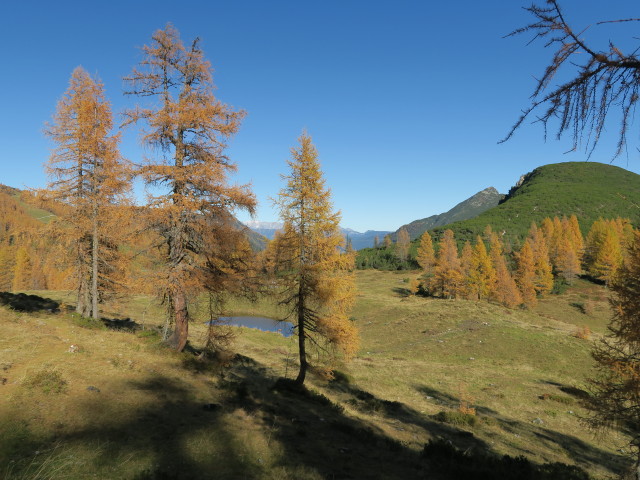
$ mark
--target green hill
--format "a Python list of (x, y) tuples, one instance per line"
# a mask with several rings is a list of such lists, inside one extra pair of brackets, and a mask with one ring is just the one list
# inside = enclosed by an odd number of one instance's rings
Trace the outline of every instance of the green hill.
[[(640, 226), (640, 176), (616, 166), (591, 162), (569, 162), (542, 166), (523, 176), (498, 205), (472, 218), (429, 229), (434, 239), (438, 240), (446, 228), (453, 230), (459, 246), (468, 240), (473, 242), (476, 236), (482, 234), (488, 224), (506, 241), (513, 246), (518, 246), (527, 234), (532, 222), (540, 222), (546, 217), (577, 215), (584, 236), (588, 232), (593, 222), (599, 218), (629, 218), (635, 227)], [(418, 241), (412, 243), (410, 258), (407, 262), (400, 262), (394, 254), (393, 248), (364, 249), (359, 251), (356, 262), (358, 268), (373, 268), (389, 270), (418, 268), (413, 259)]]
[(591, 162), (567, 162), (542, 166), (523, 176), (522, 180), (518, 186), (514, 187), (499, 205), (472, 219), (457, 222), (431, 230), (437, 238), (446, 229), (452, 229), (459, 241), (472, 240), (483, 231), (487, 225), (491, 225), (494, 231), (504, 233), (503, 237), (517, 244), (526, 235), (532, 222), (539, 222), (546, 217), (577, 215), (583, 234), (586, 234), (592, 223), (600, 217), (607, 218), (621, 217), (630, 219), (636, 228), (640, 223), (640, 176), (616, 166)]

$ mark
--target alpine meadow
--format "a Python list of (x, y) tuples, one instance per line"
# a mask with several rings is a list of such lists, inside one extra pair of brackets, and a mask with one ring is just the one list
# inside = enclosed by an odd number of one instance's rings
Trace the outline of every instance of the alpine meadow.
[(5, 146), (0, 194), (0, 476), (6, 480), (85, 479), (175, 480), (200, 479), (303, 480), (345, 479), (421, 480), (640, 480), (640, 134), (636, 109), (640, 93), (639, 14), (628, 2), (614, 0), (607, 7), (570, 0), (540, 0), (524, 5), (488, 0), (466, 5), (364, 2), (310, 4), (257, 2), (176, 6), (166, 1), (86, 5), (82, 12), (64, 0), (58, 5), (8, 5), (4, 45), (29, 35), (19, 54), (7, 51), (7, 69), (17, 74), (2, 80)]

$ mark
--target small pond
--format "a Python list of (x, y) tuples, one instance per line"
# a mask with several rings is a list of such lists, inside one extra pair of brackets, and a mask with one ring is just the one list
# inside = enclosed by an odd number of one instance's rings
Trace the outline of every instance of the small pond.
[(293, 335), (294, 331), (294, 327), (292, 323), (284, 321), (279, 321), (264, 317), (239, 316), (237, 317), (220, 317), (219, 319), (222, 323), (234, 326), (254, 328), (264, 331), (280, 333), (285, 337), (289, 337)]

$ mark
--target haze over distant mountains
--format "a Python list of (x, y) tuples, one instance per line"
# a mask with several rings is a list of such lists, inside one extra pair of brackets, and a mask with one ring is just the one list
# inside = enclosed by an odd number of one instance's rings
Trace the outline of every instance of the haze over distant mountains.
[[(353, 248), (356, 250), (374, 246), (374, 239), (377, 235), (382, 242), (384, 235), (392, 233), (389, 231), (379, 231), (369, 230), (363, 233), (354, 230), (349, 228), (340, 228), (343, 235), (351, 240)], [(282, 228), (282, 223), (274, 222), (246, 221), (245, 225), (255, 232), (260, 234), (269, 239), (273, 239), (276, 232)]]
[[(447, 212), (414, 221), (404, 226), (412, 239), (419, 237), (423, 232), (436, 227), (446, 225), (453, 222), (473, 218), (494, 207), (505, 197), (493, 187), (489, 187), (477, 193), (471, 197), (459, 203)], [(355, 250), (373, 247), (376, 235), (381, 243), (384, 236), (390, 233), (394, 242), (397, 232), (369, 230), (363, 233), (347, 228), (341, 228), (342, 233), (350, 240)], [(244, 224), (255, 232), (273, 240), (277, 231), (282, 228), (282, 224), (277, 222), (248, 221)]]

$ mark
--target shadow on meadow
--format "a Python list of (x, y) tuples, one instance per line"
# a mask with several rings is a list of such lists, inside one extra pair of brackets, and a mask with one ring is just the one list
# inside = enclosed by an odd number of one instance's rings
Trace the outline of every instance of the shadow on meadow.
[[(97, 472), (97, 478), (162, 479), (312, 479), (425, 479), (442, 480), (464, 478), (480, 480), (493, 478), (514, 479), (587, 479), (579, 468), (553, 464), (538, 466), (523, 458), (490, 455), (490, 447), (471, 432), (433, 419), (401, 403), (383, 400), (348, 383), (329, 382), (328, 387), (347, 399), (348, 404), (360, 410), (423, 428), (435, 439), (420, 452), (391, 438), (376, 424), (345, 414), (344, 408), (318, 393), (295, 386), (291, 380), (276, 378), (268, 368), (245, 356), (236, 355), (221, 375), (211, 376), (212, 369), (195, 367), (193, 362), (183, 363), (185, 375), (202, 375), (212, 379), (209, 392), (194, 392), (191, 386), (181, 380), (150, 371), (142, 380), (123, 380), (117, 391), (136, 391), (146, 400), (135, 403), (120, 402), (99, 392), (85, 396), (74, 414), (89, 419), (78, 428), (65, 427), (43, 439), (29, 438), (29, 431), (16, 440), (34, 450), (49, 451), (61, 447), (71, 453), (80, 448), (90, 452), (89, 459), (75, 470), (84, 475)], [(503, 429), (528, 435), (555, 448), (563, 448), (578, 462), (603, 462), (608, 455), (577, 440), (550, 430), (514, 422), (488, 410), (482, 415), (493, 415)], [(421, 391), (445, 402), (456, 403), (457, 399), (424, 387)], [(34, 460), (25, 456), (16, 466), (32, 464)], [(17, 467), (12, 478), (26, 478)], [(120, 471), (120, 465), (128, 462), (136, 465)], [(202, 402), (205, 397), (211, 398), (211, 403)]]
[[(537, 449), (544, 448), (550, 451), (563, 453), (577, 464), (586, 467), (590, 464), (603, 466), (613, 474), (619, 474), (629, 468), (629, 458), (622, 455), (615, 455), (589, 444), (574, 436), (558, 432), (543, 426), (543, 423), (534, 423), (535, 418), (529, 423), (514, 419), (501, 414), (493, 409), (481, 406), (475, 406), (476, 411), (481, 418), (490, 425), (496, 425), (503, 431), (518, 438), (524, 438), (527, 443), (535, 444)], [(418, 391), (445, 408), (455, 410), (460, 404), (460, 399), (452, 395), (435, 390), (423, 385), (415, 387)], [(571, 392), (578, 397), (585, 393), (578, 389), (550, 382), (541, 382), (545, 384), (557, 386), (564, 392)], [(534, 452), (524, 447), (513, 444), (513, 447), (518, 449), (520, 455), (532, 456)], [(568, 405), (557, 404), (563, 407)], [(541, 399), (546, 397), (542, 394)]]
[(32, 313), (33, 312), (44, 312), (55, 313), (59, 311), (60, 303), (51, 299), (42, 297), (35, 295), (30, 295), (23, 293), (14, 294), (9, 292), (0, 292), (0, 305), (7, 306), (15, 311)]

